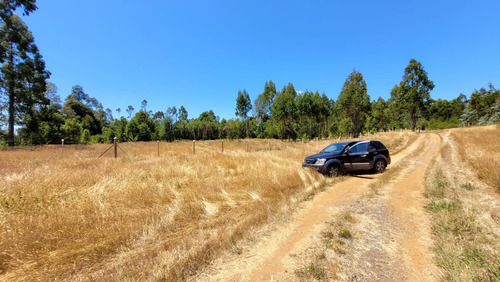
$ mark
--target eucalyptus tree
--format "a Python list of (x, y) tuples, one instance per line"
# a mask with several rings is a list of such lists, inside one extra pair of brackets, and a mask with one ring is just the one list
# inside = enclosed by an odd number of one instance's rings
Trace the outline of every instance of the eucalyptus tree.
[(172, 118), (176, 118), (174, 120), (174, 123), (177, 119), (178, 112), (176, 107), (174, 105), (171, 110)]
[(354, 70), (347, 78), (335, 104), (336, 111), (339, 115), (339, 120), (350, 120), (350, 124), (345, 121), (342, 123), (346, 125), (349, 124), (349, 126), (343, 126), (350, 129), (355, 137), (361, 133), (366, 120), (366, 117), (370, 110), (370, 98), (367, 92), (367, 86), (362, 74)]
[(241, 117), (245, 124), (246, 136), (247, 137), (249, 137), (248, 124), (248, 113), (252, 108), (251, 100), (250, 99), (249, 95), (245, 89), (242, 93), (241, 89), (239, 92), (238, 90), (238, 95), (236, 101), (236, 110), (235, 114), (240, 117)]
[(297, 124), (298, 132), (301, 137), (307, 136), (309, 138), (322, 136), (325, 130), (326, 121), (329, 116), (331, 109), (331, 105), (330, 101), (325, 94), (321, 96), (317, 91), (314, 93), (306, 90), (303, 94), (297, 96), (296, 100), (297, 116)]
[(297, 94), (292, 83), (290, 83), (284, 87), (281, 92), (278, 92), (274, 101), (271, 108), (272, 115), (278, 126), (281, 139), (286, 139), (290, 138), (295, 139), (296, 137), (296, 133), (294, 129), (294, 124), (296, 120), (297, 114), (297, 109), (296, 100)]
[(126, 110), (127, 114), (128, 112), (128, 116), (129, 120), (131, 118), (134, 111), (135, 110), (133, 106), (129, 105)]
[(387, 107), (387, 102), (380, 96), (377, 101), (371, 101), (371, 108), (370, 113), (367, 118), (366, 125), (366, 129), (372, 132), (376, 132), (381, 130), (384, 131), (388, 129), (389, 125), (388, 126)]
[(187, 121), (188, 117), (188, 113), (184, 106), (181, 106), (178, 111), (179, 120), (182, 121)]
[(389, 128), (392, 130), (406, 128), (408, 118), (406, 113), (401, 104), (398, 100), (400, 95), (400, 86), (396, 83), (391, 90), (391, 96), (387, 102), (386, 116), (389, 118)]
[(264, 90), (254, 101), (253, 114), (256, 120), (256, 130), (255, 134), (260, 138), (270, 135), (266, 133), (267, 127), (271, 127), (270, 124), (270, 118), (272, 115), (271, 109), (272, 105), (277, 93), (275, 83), (271, 80), (265, 83)]
[(424, 69), (421, 63), (412, 58), (406, 68), (405, 67), (403, 78), (399, 86), (399, 91), (396, 92), (396, 100), (400, 107), (409, 114), (411, 121), (412, 129), (414, 132), (417, 126), (417, 121), (423, 114), (426, 104), (430, 98), (430, 92), (435, 86), (433, 82), (428, 78), (427, 73)]
[(258, 122), (266, 122), (270, 117), (272, 115), (271, 110), (272, 105), (277, 93), (275, 85), (271, 79), (270, 81), (265, 83), (264, 90), (261, 94), (260, 93), (254, 102), (254, 115)]

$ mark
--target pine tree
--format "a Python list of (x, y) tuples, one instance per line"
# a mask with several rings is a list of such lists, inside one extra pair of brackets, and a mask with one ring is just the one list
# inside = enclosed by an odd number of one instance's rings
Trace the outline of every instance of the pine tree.
[(35, 106), (42, 104), (48, 104), (49, 100), (45, 97), (46, 85), (46, 81), (50, 76), (50, 72), (45, 70), (45, 63), (34, 41), (34, 37), (26, 25), (17, 15), (4, 9), (8, 7), (14, 8), (21, 5), (20, 3), (26, 3), (25, 10), (26, 14), (35, 9), (34, 1), (1, 1), (0, 12), (2, 19), (2, 24), (0, 28), (0, 55), (1, 73), (0, 82), (1, 94), (7, 96), (8, 126), (8, 142), (9, 146), (14, 146), (14, 127), (16, 123), (25, 125), (28, 132), (38, 128)]

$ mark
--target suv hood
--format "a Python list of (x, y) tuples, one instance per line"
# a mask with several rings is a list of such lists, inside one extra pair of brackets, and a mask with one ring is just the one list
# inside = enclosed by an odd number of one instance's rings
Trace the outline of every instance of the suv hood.
[(335, 156), (339, 156), (341, 154), (325, 153), (317, 153), (319, 154), (312, 155), (305, 158), (307, 160), (315, 160), (320, 158), (324, 158), (326, 159), (331, 158)]

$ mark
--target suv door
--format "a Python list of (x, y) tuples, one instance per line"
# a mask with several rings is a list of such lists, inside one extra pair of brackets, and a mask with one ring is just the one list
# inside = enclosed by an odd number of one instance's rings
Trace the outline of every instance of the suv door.
[(351, 163), (351, 166), (352, 170), (369, 170), (370, 168), (370, 160), (372, 157), (371, 158), (370, 154), (374, 154), (369, 152), (369, 142), (364, 142), (356, 144), (349, 149), (349, 159)]

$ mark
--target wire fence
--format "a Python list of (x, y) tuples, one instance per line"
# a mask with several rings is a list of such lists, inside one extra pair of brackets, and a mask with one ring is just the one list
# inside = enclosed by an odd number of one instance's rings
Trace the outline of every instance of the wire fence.
[(213, 140), (191, 141), (163, 142), (164, 141), (140, 142), (126, 142), (115, 145), (120, 151), (114, 149), (119, 152), (113, 155), (111, 148), (115, 147), (114, 144), (107, 148), (101, 155), (111, 157), (109, 156), (119, 157), (124, 154), (131, 156), (145, 155), (152, 156), (165, 156), (171, 154), (177, 154), (181, 153), (188, 154), (227, 153), (238, 152), (247, 152), (245, 153), (285, 150), (288, 148), (301, 147), (305, 145), (308, 147), (318, 147), (329, 144), (332, 140), (316, 140), (307, 142), (303, 141), (284, 141), (272, 139), (247, 139), (243, 140)]
[[(22, 152), (12, 158), (21, 158), (30, 160), (40, 158), (47, 159), (70, 158), (120, 158), (124, 157), (129, 158), (139, 157), (166, 156), (174, 154), (198, 155), (201, 154), (228, 154), (236, 152), (245, 152), (249, 153), (260, 152), (285, 150), (295, 148), (304, 150), (305, 153), (314, 153), (334, 142), (350, 139), (353, 137), (346, 136), (336, 138), (304, 140), (256, 139), (214, 140), (186, 140), (170, 142), (162, 141), (138, 142), (127, 142), (112, 144), (66, 144), (63, 139), (59, 145), (48, 145), (9, 147), (1, 149), (2, 155), (6, 156), (16, 154), (16, 152)], [(356, 138), (370, 138), (371, 134)]]

